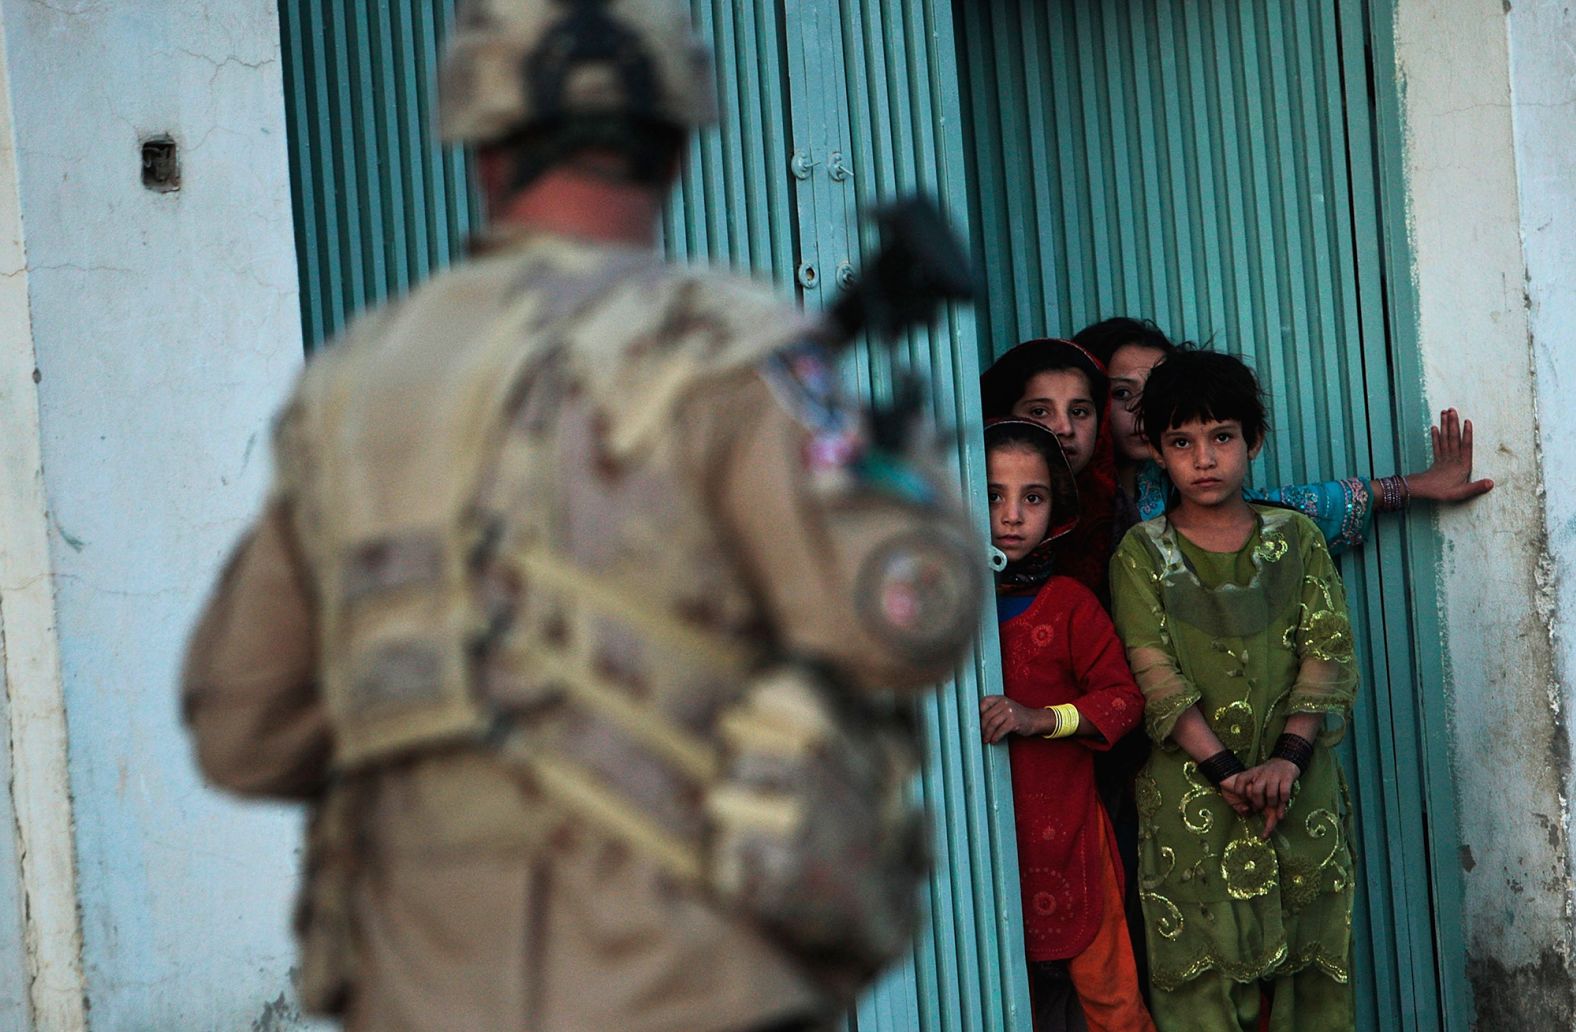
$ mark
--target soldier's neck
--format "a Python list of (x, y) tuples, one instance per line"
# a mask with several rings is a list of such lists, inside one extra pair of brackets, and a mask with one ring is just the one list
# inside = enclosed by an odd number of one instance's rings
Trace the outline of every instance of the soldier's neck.
[(596, 241), (654, 248), (663, 195), (654, 189), (565, 169), (546, 172), (525, 189), (509, 198), (493, 221), (498, 228), (546, 232)]

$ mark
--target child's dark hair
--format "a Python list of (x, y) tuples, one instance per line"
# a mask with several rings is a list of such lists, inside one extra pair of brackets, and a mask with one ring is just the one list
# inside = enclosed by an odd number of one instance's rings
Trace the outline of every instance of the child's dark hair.
[(1028, 381), (1038, 374), (1049, 371), (1069, 370), (1082, 373), (1088, 385), (1098, 418), (1103, 420), (1108, 390), (1108, 382), (1103, 365), (1080, 346), (1068, 340), (1056, 338), (1041, 338), (1023, 342), (1009, 350), (981, 375), (981, 392), (983, 413), (987, 419), (1008, 415), (1027, 389)]
[(1048, 468), (1054, 469), (1058, 463), (1065, 465), (1066, 459), (1059, 454), (1053, 454), (1052, 449), (1056, 442), (1052, 433), (1027, 420), (1006, 419), (988, 424), (985, 431), (986, 452), (1015, 448), (1036, 452), (1045, 458)]
[(1261, 387), (1251, 369), (1238, 358), (1224, 353), (1201, 349), (1185, 349), (1172, 352), (1151, 370), (1142, 395), (1141, 416), (1144, 435), (1157, 450), (1165, 431), (1191, 421), (1217, 421), (1236, 420), (1241, 424), (1245, 441), (1250, 447), (1258, 443), (1270, 429)]
[(984, 432), (986, 454), (1001, 450), (1021, 449), (1037, 454), (1044, 460), (1048, 472), (1053, 527), (1059, 525), (1069, 526), (1077, 521), (1080, 511), (1078, 490), (1064, 453), (1054, 433), (1042, 424), (1032, 420), (1009, 417), (990, 421), (986, 425)]
[(1120, 316), (1106, 319), (1082, 328), (1072, 339), (1106, 366), (1109, 366), (1116, 351), (1127, 344), (1150, 348), (1169, 354), (1177, 350), (1177, 345), (1151, 320)]

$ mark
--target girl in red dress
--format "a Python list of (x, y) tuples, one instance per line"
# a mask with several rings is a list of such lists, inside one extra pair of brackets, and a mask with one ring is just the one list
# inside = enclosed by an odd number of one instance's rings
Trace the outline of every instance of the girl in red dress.
[[(1009, 743), (1027, 957), (1037, 1032), (1077, 1028), (1078, 1009), (1090, 1032), (1150, 1032), (1154, 1028), (1142, 999), (1122, 905), (1123, 879), (1111, 825), (1097, 796), (1092, 758), (1135, 727), (1144, 705), (1108, 616), (1090, 590), (1071, 577), (1053, 575), (1054, 541), (1079, 521), (1078, 495), (1073, 476), (1055, 434), (1032, 420), (1004, 419), (985, 428), (992, 542), (1007, 561), (997, 576), (1004, 693), (981, 700), (981, 730), (986, 743)], [(1055, 999), (1057, 978), (1069, 979), (1079, 1004), (1072, 1014)]]

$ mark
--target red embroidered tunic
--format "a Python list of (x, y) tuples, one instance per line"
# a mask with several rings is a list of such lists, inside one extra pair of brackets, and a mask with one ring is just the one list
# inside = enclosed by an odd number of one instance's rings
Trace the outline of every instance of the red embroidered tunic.
[(1009, 742), (1027, 956), (1031, 962), (1075, 957), (1090, 945), (1102, 916), (1102, 881), (1108, 876), (1123, 881), (1119, 865), (1104, 871), (1099, 836), (1106, 837), (1108, 857), (1119, 855), (1110, 823), (1096, 793), (1092, 752), (1105, 750), (1140, 722), (1144, 705), (1109, 617), (1091, 592), (1071, 577), (1053, 576), (1042, 587), (1028, 609), (1000, 625), (1005, 695), (1020, 704), (1036, 708), (1071, 702), (1105, 737), (1053, 740), (1012, 735)]

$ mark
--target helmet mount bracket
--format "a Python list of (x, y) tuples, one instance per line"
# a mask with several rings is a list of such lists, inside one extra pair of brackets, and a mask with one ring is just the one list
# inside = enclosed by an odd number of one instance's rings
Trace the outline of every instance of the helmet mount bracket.
[(548, 119), (569, 114), (568, 95), (572, 75), (588, 66), (602, 65), (610, 71), (622, 93), (621, 108), (626, 117), (656, 117), (655, 101), (661, 91), (657, 70), (639, 35), (607, 13), (604, 0), (559, 0), (569, 10), (545, 32), (537, 47), (525, 55), (523, 70), (526, 88), (539, 117)]

